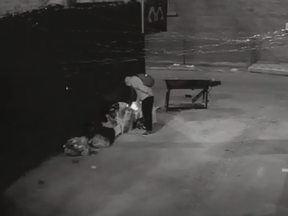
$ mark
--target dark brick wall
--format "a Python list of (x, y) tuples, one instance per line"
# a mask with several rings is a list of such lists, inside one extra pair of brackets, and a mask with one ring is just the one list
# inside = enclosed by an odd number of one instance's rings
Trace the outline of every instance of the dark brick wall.
[(65, 76), (62, 72), (57, 62), (55, 50), (51, 49), (54, 43), (45, 36), (46, 35), (31, 27), (29, 28), (24, 20), (20, 18), (15, 17), (0, 22), (1, 36), (1, 73), (0, 77), (1, 111), (1, 138), (2, 142), (0, 154), (0, 166), (1, 172), (0, 189), (5, 186), (35, 164), (52, 152), (60, 148), (65, 139), (65, 127), (64, 122), (65, 112), (64, 108), (65, 98)]
[[(221, 0), (217, 1), (213, 0), (176, 0), (175, 3), (175, 9), (179, 17), (168, 18), (168, 30), (169, 34), (151, 36), (147, 37), (146, 41), (147, 48), (162, 53), (160, 49), (172, 50), (175, 56), (182, 51), (182, 44), (181, 40), (184, 36), (187, 41), (186, 48), (189, 53), (195, 53), (190, 55), (188, 60), (192, 61), (220, 61), (243, 62), (248, 61), (248, 50), (244, 47), (248, 45), (245, 39), (250, 36), (259, 34), (264, 37), (267, 33), (272, 36), (272, 40), (277, 41), (276, 44), (271, 45), (271, 41), (267, 40), (261, 42), (263, 46), (268, 48), (259, 52), (259, 59), (273, 61), (288, 61), (287, 53), (288, 49), (283, 46), (287, 45), (287, 35), (278, 40), (276, 36), (280, 34), (274, 32), (285, 28), (285, 23), (288, 22), (288, 1), (282, 0)], [(172, 54), (170, 54), (167, 58), (172, 58)], [(204, 43), (207, 47), (203, 47)]]
[[(102, 118), (111, 103), (122, 101), (127, 103), (130, 99), (131, 89), (124, 85), (124, 76), (145, 72), (144, 45), (144, 35), (140, 33), (141, 27), (141, 22), (139, 14), (141, 4), (135, 3), (109, 6), (106, 2), (93, 8), (71, 9), (53, 8), (34, 11), (15, 16), (8, 17), (0, 20), (1, 73), (0, 77), (1, 99), (2, 110), (1, 115), (1, 123), (2, 129), (0, 151), (0, 190), (53, 153), (59, 153), (66, 140), (72, 136), (84, 136), (93, 122), (100, 127)], [(106, 17), (101, 15), (106, 13)]]

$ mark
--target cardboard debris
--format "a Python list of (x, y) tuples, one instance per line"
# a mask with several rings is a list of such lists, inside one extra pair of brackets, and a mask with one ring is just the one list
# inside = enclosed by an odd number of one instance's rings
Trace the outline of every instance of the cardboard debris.
[[(115, 137), (121, 134), (126, 133), (136, 128), (142, 128), (143, 122), (143, 116), (141, 106), (134, 103), (130, 106), (125, 103), (121, 102), (111, 106), (108, 113), (106, 115), (106, 122), (102, 122), (102, 126), (108, 128), (113, 128), (115, 133)], [(86, 136), (78, 137), (74, 137), (68, 140), (64, 146), (64, 153), (69, 156), (81, 156), (94, 155), (98, 153), (103, 149), (108, 147), (113, 143), (110, 143), (109, 139), (100, 134), (96, 134), (93, 138), (89, 140)], [(153, 120), (155, 124), (157, 119), (156, 114), (157, 107), (153, 107), (153, 114), (152, 112)]]

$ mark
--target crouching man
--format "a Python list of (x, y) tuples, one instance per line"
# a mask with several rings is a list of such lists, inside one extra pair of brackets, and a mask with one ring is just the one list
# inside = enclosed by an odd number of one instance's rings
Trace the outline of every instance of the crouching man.
[(153, 122), (152, 115), (154, 101), (154, 97), (152, 88), (147, 85), (145, 85), (139, 76), (134, 76), (130, 77), (126, 77), (125, 80), (125, 84), (130, 87), (134, 88), (137, 94), (136, 104), (139, 106), (140, 101), (142, 105), (142, 111), (143, 115), (145, 132), (144, 131), (143, 136), (146, 136), (152, 133), (152, 126)]

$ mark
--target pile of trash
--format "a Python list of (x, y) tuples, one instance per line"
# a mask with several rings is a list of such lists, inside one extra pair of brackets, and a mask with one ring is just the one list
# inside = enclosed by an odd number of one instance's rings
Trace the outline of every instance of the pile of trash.
[(64, 153), (69, 156), (81, 156), (94, 155), (100, 152), (103, 148), (107, 148), (113, 144), (114, 138), (121, 134), (126, 133), (135, 128), (141, 128), (142, 124), (142, 113), (139, 107), (134, 103), (130, 106), (127, 104), (122, 102), (118, 102), (120, 103), (113, 104), (105, 116), (105, 120), (102, 124), (102, 126), (107, 132), (113, 131), (113, 137), (112, 139), (108, 137), (109, 135), (100, 134), (96, 134), (90, 139), (84, 136), (80, 137), (74, 137), (68, 140), (64, 146)]
[(110, 146), (110, 143), (108, 139), (101, 135), (97, 134), (91, 139), (89, 141), (88, 138), (84, 136), (80, 137), (76, 137), (69, 139), (65, 145), (64, 146), (64, 153), (69, 156), (85, 156), (98, 154), (101, 150), (102, 149)]

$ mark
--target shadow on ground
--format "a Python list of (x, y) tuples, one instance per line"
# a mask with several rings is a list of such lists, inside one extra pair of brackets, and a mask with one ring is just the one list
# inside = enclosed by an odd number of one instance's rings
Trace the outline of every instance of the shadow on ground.
[(165, 125), (165, 123), (164, 122), (160, 122), (160, 121), (156, 123), (153, 125), (153, 132), (155, 133), (161, 130)]
[(288, 198), (288, 177), (286, 177), (285, 180), (284, 186), (278, 202), (276, 204), (276, 206), (275, 206), (271, 204), (271, 207), (276, 209), (275, 212), (262, 215), (256, 214), (246, 214), (242, 216), (287, 216), (288, 214), (287, 202)]
[(15, 210), (22, 213), (21, 214), (21, 215), (26, 216), (38, 216), (38, 214), (35, 214), (31, 212), (27, 209), (23, 208), (19, 211), (19, 206), (11, 199), (7, 197), (6, 197), (2, 194), (1, 193), (0, 200), (0, 215), (5, 216), (12, 216), (11, 212), (12, 208), (15, 212)]
[[(275, 216), (284, 216), (288, 215), (288, 209), (287, 205), (288, 201), (288, 177), (286, 177), (285, 180), (284, 186), (282, 192), (282, 193), (279, 200), (277, 204), (277, 208)], [(287, 166), (288, 168), (288, 163)]]

